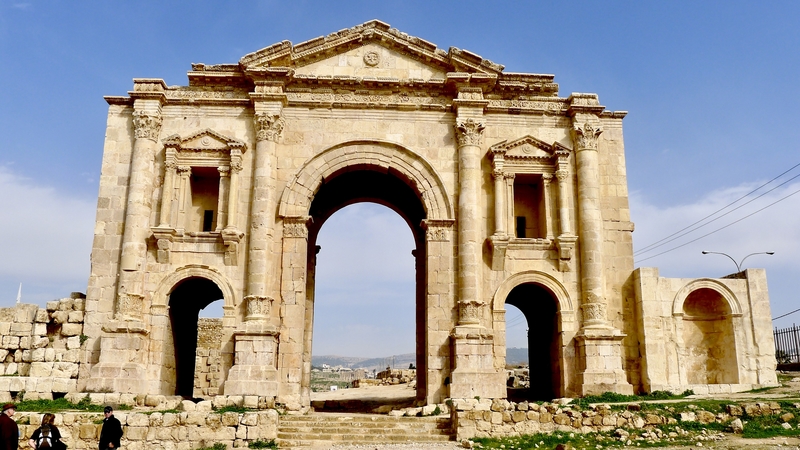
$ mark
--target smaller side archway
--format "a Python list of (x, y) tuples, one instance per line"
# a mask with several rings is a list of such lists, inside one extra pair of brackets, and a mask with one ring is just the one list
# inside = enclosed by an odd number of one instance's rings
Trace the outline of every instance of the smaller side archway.
[(548, 400), (565, 395), (569, 368), (564, 363), (569, 350), (564, 346), (570, 342), (574, 333), (574, 313), (569, 295), (561, 283), (546, 273), (535, 271), (516, 273), (503, 282), (497, 290), (493, 299), (494, 330), (502, 332), (502, 339), (498, 340), (495, 351), (499, 364), (505, 365), (505, 333), (506, 329), (505, 304), (513, 305), (524, 315), (527, 326), (527, 340), (530, 388), (522, 392), (508, 391), (511, 399)]
[(688, 284), (677, 293), (673, 306), (673, 315), (679, 320), (678, 330), (680, 346), (678, 352), (681, 366), (687, 384), (735, 384), (739, 382), (737, 358), (737, 341), (734, 320), (741, 315), (741, 307), (735, 295), (723, 284), (715, 280), (700, 279)]

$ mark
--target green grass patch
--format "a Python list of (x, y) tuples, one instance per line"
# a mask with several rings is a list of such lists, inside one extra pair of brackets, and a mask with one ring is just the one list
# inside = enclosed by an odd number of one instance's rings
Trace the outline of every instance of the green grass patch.
[(479, 443), (485, 449), (525, 450), (529, 449), (546, 450), (553, 450), (560, 444), (569, 444), (578, 449), (615, 448), (652, 448), (689, 445), (696, 443), (697, 433), (680, 434), (676, 432), (677, 436), (669, 437), (668, 433), (677, 429), (677, 425), (666, 426), (665, 424), (662, 438), (655, 439), (642, 437), (646, 430), (638, 430), (628, 429), (629, 435), (621, 438), (609, 432), (581, 434), (570, 432), (539, 433), (531, 435), (525, 435), (517, 437), (493, 438), (474, 438), (473, 441)]
[(215, 413), (221, 414), (229, 412), (233, 412), (241, 414), (247, 412), (251, 411), (250, 409), (240, 406), (224, 406), (226, 407), (219, 408), (214, 410)]
[[(65, 398), (61, 398), (54, 400), (23, 400), (17, 403), (17, 410), (29, 412), (52, 412), (72, 410), (91, 412), (102, 412), (105, 405), (96, 405), (91, 403), (89, 396), (86, 396), (77, 403), (72, 403)], [(132, 408), (127, 405), (119, 405), (116, 409), (123, 410), (129, 410)]]
[(694, 394), (690, 389), (680, 394), (674, 394), (668, 391), (655, 391), (649, 394), (635, 395), (627, 395), (610, 392), (606, 392), (599, 395), (592, 395), (573, 400), (570, 404), (583, 408), (588, 408), (590, 404), (605, 403), (624, 403), (648, 401), (659, 400), (664, 400), (681, 399)]
[(800, 436), (800, 429), (798, 429), (798, 418), (796, 417), (787, 422), (793, 427), (789, 429), (784, 429), (782, 425), (783, 421), (779, 415), (768, 415), (764, 416), (754, 416), (748, 417), (745, 421), (742, 435), (746, 438), (766, 438), (778, 436)]
[(225, 444), (221, 443), (216, 443), (209, 447), (202, 447), (197, 450), (227, 450), (227, 446)]
[(277, 449), (279, 444), (273, 439), (269, 440), (256, 440), (248, 443), (248, 448), (253, 449)]

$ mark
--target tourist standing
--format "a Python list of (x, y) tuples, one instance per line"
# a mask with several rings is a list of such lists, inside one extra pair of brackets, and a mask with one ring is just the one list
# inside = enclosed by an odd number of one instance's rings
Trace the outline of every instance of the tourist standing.
[(47, 413), (43, 415), (41, 422), (41, 426), (34, 431), (28, 442), (30, 447), (34, 449), (49, 449), (58, 450), (59, 447), (63, 447), (60, 443), (61, 436), (60, 432), (54, 424), (55, 414)]
[(19, 429), (16, 422), (12, 418), (16, 411), (16, 405), (12, 403), (7, 403), (2, 408), (2, 412), (0, 415), (0, 450), (17, 450), (19, 442)]
[(99, 450), (116, 449), (120, 447), (120, 440), (123, 434), (121, 425), (118, 419), (115, 418), (113, 414), (113, 410), (111, 406), (106, 406), (104, 409), (104, 417), (103, 424), (100, 435), (99, 446)]

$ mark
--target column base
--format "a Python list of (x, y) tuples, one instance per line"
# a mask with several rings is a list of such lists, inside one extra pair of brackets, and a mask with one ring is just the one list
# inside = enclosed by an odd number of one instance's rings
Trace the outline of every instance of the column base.
[(499, 371), (494, 367), (493, 336), (481, 327), (457, 326), (451, 336), (451, 344), (454, 357), (454, 367), (449, 388), (449, 398), (505, 398), (507, 394), (504, 371)]
[(276, 358), (278, 339), (278, 332), (275, 327), (265, 322), (253, 321), (242, 324), (234, 333), (234, 339), (235, 357), (234, 364), (229, 371), (227, 379), (224, 384), (224, 395), (251, 395), (276, 398), (278, 391)]
[(579, 385), (579, 392), (582, 396), (589, 395), (599, 395), (605, 392), (614, 392), (619, 394), (632, 395), (634, 391), (633, 386), (628, 382), (626, 374), (622, 367), (622, 340), (627, 336), (618, 330), (608, 327), (600, 327), (590, 328), (586, 327), (576, 337), (580, 371), (578, 375)]
[(147, 369), (141, 359), (145, 357), (148, 343), (147, 332), (142, 323), (133, 321), (114, 321), (103, 327), (103, 330), (112, 334), (101, 336), (99, 362), (91, 368), (89, 378), (86, 385), (86, 391), (93, 392), (146, 393), (150, 393), (151, 381), (147, 379)]

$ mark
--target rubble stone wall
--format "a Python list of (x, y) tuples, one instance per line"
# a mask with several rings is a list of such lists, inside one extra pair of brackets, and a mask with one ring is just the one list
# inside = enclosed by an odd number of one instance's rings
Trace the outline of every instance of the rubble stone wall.
[(198, 323), (198, 332), (195, 369), (194, 396), (205, 398), (220, 395), (223, 381), (222, 376), (222, 359), (221, 350), (223, 331), (222, 319), (212, 318), (199, 318)]
[[(222, 443), (229, 447), (247, 447), (249, 442), (260, 440), (274, 440), (277, 436), (278, 413), (274, 410), (241, 413), (233, 412), (218, 413), (207, 411), (181, 412), (154, 412), (150, 413), (115, 411), (115, 417), (119, 419), (123, 427), (122, 448), (129, 450), (186, 450), (211, 446), (216, 443)], [(55, 424), (63, 436), (63, 440), (71, 450), (97, 449), (103, 415), (100, 413), (66, 412), (56, 414)], [(27, 441), (41, 422), (42, 413), (34, 413), (18, 412), (14, 417), (20, 428), (20, 448), (27, 448)]]
[(23, 392), (26, 399), (50, 399), (60, 397), (77, 390), (77, 381), (81, 356), (80, 349), (86, 339), (83, 333), (84, 311), (84, 294), (74, 293), (71, 298), (48, 302), (45, 308), (29, 304), (19, 304), (10, 308), (0, 308), (0, 363), (0, 374), (5, 375), (0, 378), (0, 402), (10, 401), (16, 398)]

